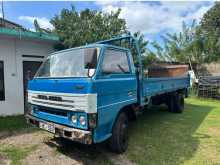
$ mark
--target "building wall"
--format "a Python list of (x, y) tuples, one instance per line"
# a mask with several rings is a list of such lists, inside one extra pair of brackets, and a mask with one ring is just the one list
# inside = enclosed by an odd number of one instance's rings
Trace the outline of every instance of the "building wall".
[(215, 76), (220, 76), (220, 62), (212, 62), (214, 63), (206, 64), (204, 66), (206, 69), (208, 73), (209, 74)]
[(24, 112), (24, 107), (23, 84), (23, 61), (41, 61), (44, 59), (36, 58), (22, 57), (22, 55), (46, 56), (50, 53), (53, 52), (53, 44), (48, 42), (40, 41), (27, 40), (21, 39), (23, 40), (13, 38), (5, 37), (0, 36), (0, 60), (4, 60), (4, 72), (5, 94), (5, 101), (0, 101), (0, 115), (4, 115), (21, 114)]
[(220, 61), (218, 62), (214, 62), (207, 64), (203, 64), (199, 66), (197, 66), (197, 72), (198, 76), (220, 76)]

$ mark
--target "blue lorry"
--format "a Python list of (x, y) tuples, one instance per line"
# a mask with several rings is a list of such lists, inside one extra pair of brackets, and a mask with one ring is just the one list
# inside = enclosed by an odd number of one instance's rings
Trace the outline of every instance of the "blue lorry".
[[(181, 113), (184, 108), (184, 97), (186, 96), (189, 87), (190, 79), (188, 75), (175, 77), (152, 78), (144, 77), (140, 49), (136, 39), (129, 35), (115, 38), (79, 47), (56, 52), (50, 55), (41, 66), (33, 79), (28, 82), (28, 109), (26, 116), (28, 123), (50, 132), (60, 137), (86, 144), (93, 144), (102, 142), (108, 140), (109, 145), (113, 152), (122, 153), (127, 149), (128, 143), (128, 127), (129, 121), (134, 120), (138, 112), (143, 111), (145, 106), (153, 104), (167, 104), (169, 111), (172, 112)], [(112, 43), (127, 41), (129, 46), (117, 46)], [(136, 57), (132, 56), (131, 46), (136, 52)]]

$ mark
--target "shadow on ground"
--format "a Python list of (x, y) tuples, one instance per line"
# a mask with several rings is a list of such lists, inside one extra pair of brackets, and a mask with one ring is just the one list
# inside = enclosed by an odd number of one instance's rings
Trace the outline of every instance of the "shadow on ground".
[[(208, 114), (213, 108), (212, 106), (202, 106), (191, 104), (187, 104), (185, 112), (182, 114), (173, 114), (168, 112), (165, 106), (154, 107), (140, 115), (137, 121), (131, 123), (130, 128), (130, 133), (129, 147), (127, 152), (123, 155), (127, 158), (132, 162), (139, 164), (180, 164), (187, 160), (191, 158), (197, 150), (201, 139), (205, 138), (208, 139), (209, 135), (196, 132), (198, 128), (201, 124)], [(84, 164), (112, 164), (112, 158), (117, 157), (117, 155), (112, 154), (107, 148), (105, 143), (101, 144), (88, 146), (76, 143), (69, 141), (60, 142), (59, 138), (55, 138), (45, 143), (49, 146), (55, 148), (58, 152), (67, 156)]]

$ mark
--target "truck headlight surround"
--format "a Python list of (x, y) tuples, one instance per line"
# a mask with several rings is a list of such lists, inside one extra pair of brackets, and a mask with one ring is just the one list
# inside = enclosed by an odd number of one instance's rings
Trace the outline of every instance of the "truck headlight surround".
[(79, 121), (80, 125), (85, 126), (86, 124), (86, 117), (82, 115), (79, 116)]
[(77, 124), (77, 115), (75, 114), (74, 113), (71, 117), (71, 119), (72, 123)]

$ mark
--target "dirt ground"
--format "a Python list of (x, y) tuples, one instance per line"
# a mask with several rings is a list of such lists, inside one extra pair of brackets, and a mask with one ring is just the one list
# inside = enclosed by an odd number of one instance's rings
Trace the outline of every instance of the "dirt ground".
[(25, 158), (17, 162), (13, 162), (8, 158), (4, 155), (0, 155), (0, 164), (5, 165), (11, 164), (34, 165), (42, 165), (40, 164), (47, 165), (85, 165), (90, 164), (88, 165), (113, 164), (120, 165), (124, 164), (128, 165), (133, 163), (126, 159), (125, 155), (117, 155), (110, 152), (107, 148), (105, 144), (95, 145), (89, 146), (80, 144), (65, 140), (64, 141), (59, 138), (54, 137), (52, 134), (46, 132), (40, 131), (33, 131), (35, 132), (30, 132), (14, 134), (8, 135), (10, 134), (0, 134), (0, 146), (18, 148), (32, 148)]

